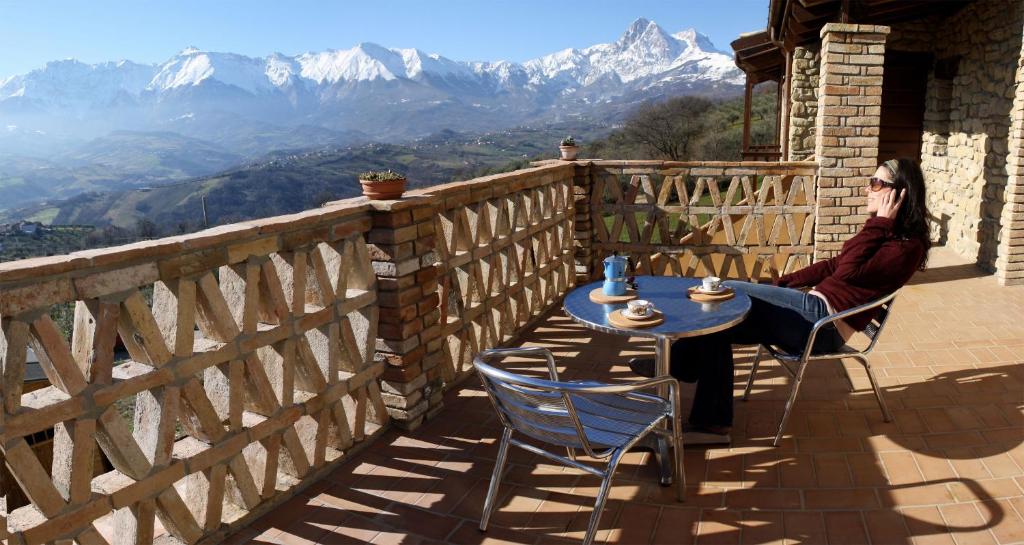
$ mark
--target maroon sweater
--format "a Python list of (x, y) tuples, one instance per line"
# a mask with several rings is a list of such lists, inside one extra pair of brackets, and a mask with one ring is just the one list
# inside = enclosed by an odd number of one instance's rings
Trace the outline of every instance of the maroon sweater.
[[(878, 299), (899, 289), (911, 278), (923, 261), (926, 250), (924, 242), (918, 239), (897, 238), (893, 231), (893, 219), (875, 216), (869, 219), (859, 233), (845, 242), (839, 255), (831, 259), (817, 262), (812, 265), (780, 278), (776, 285), (794, 288), (811, 286), (826, 297), (837, 313)], [(877, 312), (870, 311), (845, 318), (846, 323), (857, 330), (864, 330)]]

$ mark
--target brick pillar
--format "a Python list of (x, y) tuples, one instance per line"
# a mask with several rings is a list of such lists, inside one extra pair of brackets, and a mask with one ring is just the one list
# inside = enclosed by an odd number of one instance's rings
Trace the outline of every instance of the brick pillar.
[(591, 203), (592, 180), (591, 175), (591, 166), (587, 164), (576, 164), (573, 180), (573, 197), (575, 205), (574, 234), (574, 266), (577, 284), (589, 283), (593, 269), (592, 241), (594, 236), (594, 229), (592, 224)]
[(830, 23), (823, 27), (820, 34), (822, 39), (818, 105), (815, 127), (816, 134), (815, 155), (819, 168), (816, 199), (815, 260), (826, 259), (838, 254), (843, 242), (853, 236), (866, 220), (864, 187), (878, 165), (878, 144), (885, 45), (889, 27), (882, 26)]
[(370, 255), (378, 284), (379, 321), (376, 358), (387, 363), (382, 378), (382, 395), (392, 420), (399, 426), (410, 430), (419, 426), (427, 416), (431, 416), (441, 409), (442, 399), (440, 369), (441, 353), (439, 298), (434, 237), (434, 198), (416, 196), (394, 201), (371, 201), (373, 226), (368, 237)]
[(1005, 192), (1005, 204), (1001, 212), (1001, 229), (997, 249), (996, 276), (1001, 285), (1024, 285), (1024, 44), (1022, 44), (1015, 80), (1015, 95), (1011, 112), (1011, 123), (1008, 141), (1007, 172), (1008, 176)]

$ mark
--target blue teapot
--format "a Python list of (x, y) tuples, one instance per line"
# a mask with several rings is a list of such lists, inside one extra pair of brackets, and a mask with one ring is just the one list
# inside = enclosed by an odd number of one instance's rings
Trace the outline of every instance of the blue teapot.
[(624, 295), (626, 292), (626, 272), (628, 261), (625, 256), (613, 255), (604, 259), (604, 273), (605, 279), (602, 290), (605, 295), (614, 296)]

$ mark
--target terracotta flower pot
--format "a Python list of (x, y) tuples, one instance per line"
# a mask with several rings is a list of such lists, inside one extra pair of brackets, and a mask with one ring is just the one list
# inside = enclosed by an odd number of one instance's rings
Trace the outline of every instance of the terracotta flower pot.
[(578, 146), (565, 146), (563, 145), (559, 147), (561, 154), (561, 160), (571, 161), (576, 159), (579, 150)]
[(405, 191), (406, 179), (401, 177), (401, 179), (381, 181), (370, 181), (360, 179), (363, 195), (375, 200), (391, 200), (400, 198)]

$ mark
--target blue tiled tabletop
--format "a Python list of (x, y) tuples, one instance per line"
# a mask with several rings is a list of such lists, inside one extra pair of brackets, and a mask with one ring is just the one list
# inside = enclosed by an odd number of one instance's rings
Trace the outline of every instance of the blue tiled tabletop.
[(687, 296), (687, 288), (700, 284), (700, 280), (695, 278), (658, 276), (637, 276), (638, 298), (650, 301), (665, 315), (665, 321), (658, 326), (632, 329), (619, 328), (608, 323), (607, 314), (614, 310), (626, 308), (626, 304), (596, 304), (589, 299), (589, 292), (603, 285), (603, 280), (577, 287), (565, 297), (563, 306), (566, 313), (574, 320), (588, 328), (608, 333), (635, 336), (678, 338), (698, 336), (726, 329), (740, 322), (749, 311), (751, 303), (748, 295), (737, 292), (732, 299), (719, 303), (702, 303), (691, 301)]

